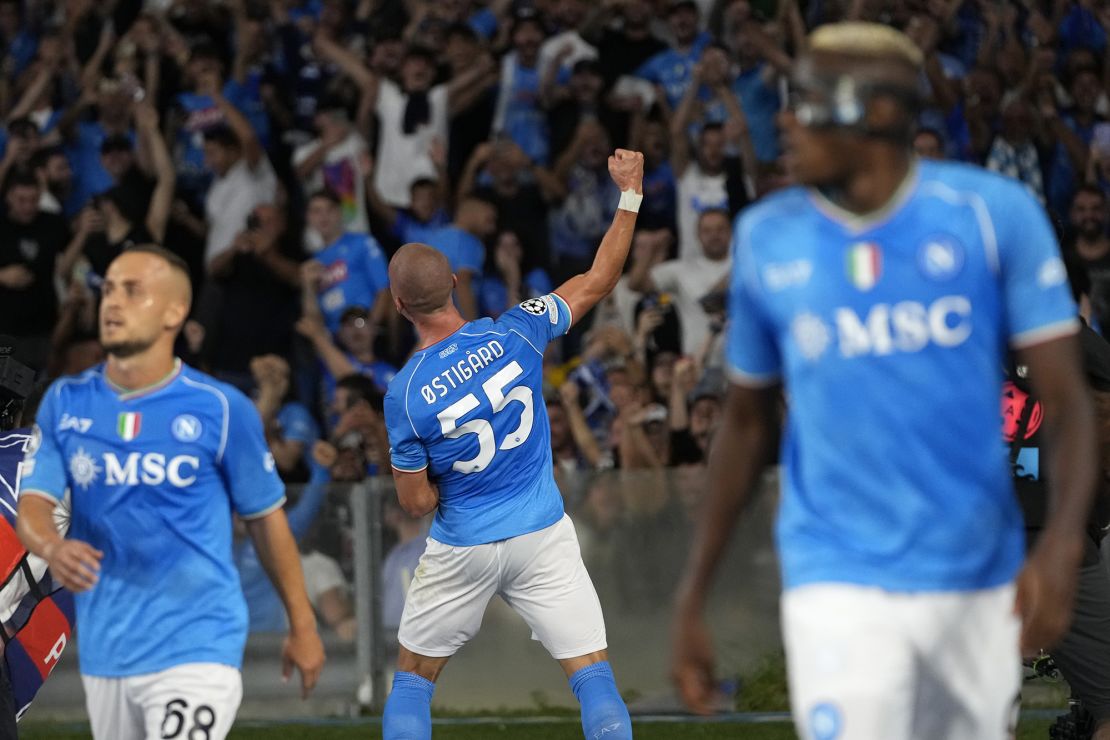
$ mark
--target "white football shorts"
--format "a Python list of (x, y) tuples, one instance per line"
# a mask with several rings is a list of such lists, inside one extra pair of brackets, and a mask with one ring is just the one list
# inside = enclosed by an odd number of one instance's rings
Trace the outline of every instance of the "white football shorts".
[(82, 676), (92, 731), (95, 740), (224, 740), (232, 726), (242, 697), (242, 684), (240, 671), (227, 665), (211, 663), (192, 663), (176, 666), (156, 673), (117, 678)]
[(960, 592), (894, 593), (875, 588), (844, 584), (815, 584), (792, 589), (782, 596), (782, 616), (792, 710), (799, 737), (807, 740), (1003, 740), (1014, 737), (1021, 683), (1020, 620), (1014, 613), (1015, 589), (1011, 584), (992, 589)]
[(430, 657), (449, 657), (478, 633), (489, 600), (497, 593), (531, 627), (533, 639), (538, 639), (556, 660), (575, 657), (606, 649), (606, 634), (600, 602), (582, 560), (578, 541), (571, 519), (565, 515), (558, 523), (541, 530), (506, 540), (470, 547), (453, 547), (430, 538), (409, 588), (398, 634), (400, 645), (417, 654)]

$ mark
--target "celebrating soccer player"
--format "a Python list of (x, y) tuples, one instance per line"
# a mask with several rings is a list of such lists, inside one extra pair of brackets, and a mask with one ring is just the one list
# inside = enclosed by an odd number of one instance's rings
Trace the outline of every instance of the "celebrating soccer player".
[[(18, 532), (27, 549), (46, 560), (55, 579), (77, 594), (78, 650), (93, 734), (97, 740), (140, 740), (147, 737), (224, 739), (232, 725), (242, 695), (240, 668), (247, 631), (247, 610), (232, 560), (232, 513), (241, 516), (286, 607), (291, 631), (282, 652), (286, 677), (294, 665), (301, 671), (304, 696), (314, 686), (325, 657), (305, 590), (298, 552), (282, 510), (285, 496), (255, 408), (243, 394), (182, 364), (173, 354), (174, 341), (188, 314), (192, 296), (186, 264), (159, 247), (135, 247), (113, 260), (106, 274), (100, 311), (100, 338), (108, 357), (107, 364), (51, 385), (39, 410), (19, 502)], [(72, 490), (72, 523), (65, 540), (54, 529), (53, 511), (68, 489)]]
[(567, 331), (615, 287), (627, 257), (642, 193), (643, 155), (618, 149), (608, 162), (610, 176), (622, 192), (618, 209), (589, 270), (567, 281), (555, 293), (525, 301), (494, 319), (465, 322), (451, 299), (456, 281), (444, 256), (425, 244), (403, 246), (390, 263), (390, 283), (397, 310), (415, 325), (420, 347), (390, 384), (385, 407), (395, 482), (402, 507), (415, 517), (436, 511), (427, 548), (408, 592), (398, 636), (401, 647), (393, 687), (382, 719), (386, 740), (431, 738), (430, 705), (436, 679), (451, 656), (478, 632), (488, 601), (497, 593), (524, 618), (543, 645), (562, 666), (579, 701), (585, 737), (632, 738), (631, 723), (607, 660), (605, 627), (599, 601), (583, 562), (573, 525), (566, 515), (553, 475), (548, 422), (542, 396), (543, 351), (547, 344)]
[[(877, 24), (846, 23), (818, 28), (794, 69), (791, 107), (782, 117), (788, 164), (801, 186), (782, 191), (741, 214), (735, 228), (728, 348), (733, 384), (711, 458), (711, 488), (678, 600), (672, 670), (685, 701), (695, 710), (708, 712), (712, 693), (712, 650), (703, 614), (709, 583), (745, 501), (770, 453), (781, 383), (789, 395), (789, 417), (781, 451), (782, 493), (776, 530), (785, 587), (782, 614), (793, 713), (800, 737), (845, 740), (967, 738), (994, 740), (1010, 737), (1020, 682), (1020, 651), (1051, 647), (1068, 621), (1095, 475), (1095, 436), (1075, 335), (1078, 324), (1054, 236), (1043, 211), (1021, 183), (973, 167), (915, 160), (910, 145), (920, 105), (921, 52), (902, 34)], [(1044, 534), (1023, 568), (1023, 525), (999, 442), (998, 400), (1007, 345), (1018, 353), (1045, 407), (1043, 428), (1052, 439), (1047, 464), (1054, 496)]]

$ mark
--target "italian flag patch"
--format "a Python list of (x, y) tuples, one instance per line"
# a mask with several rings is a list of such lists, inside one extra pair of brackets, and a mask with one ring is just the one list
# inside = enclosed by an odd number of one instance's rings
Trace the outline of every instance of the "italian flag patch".
[(137, 437), (141, 428), (141, 413), (127, 412), (119, 415), (117, 431), (120, 437), (125, 441), (130, 441)]
[(881, 274), (882, 266), (881, 254), (877, 244), (868, 242), (861, 242), (850, 246), (847, 253), (847, 273), (850, 280), (856, 288), (862, 291), (868, 291), (876, 284)]

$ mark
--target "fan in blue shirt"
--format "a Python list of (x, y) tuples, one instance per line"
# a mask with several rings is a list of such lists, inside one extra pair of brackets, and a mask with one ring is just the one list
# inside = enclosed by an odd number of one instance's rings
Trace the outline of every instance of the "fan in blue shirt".
[(481, 199), (470, 197), (459, 203), (454, 223), (428, 235), (427, 244), (435, 248), (446, 256), (453, 272), (457, 276), (456, 297), (457, 305), (465, 317), (472, 319), (478, 316), (478, 296), (480, 289), (480, 282), (485, 260), (485, 248), (482, 241), (492, 235), (496, 228), (497, 212), (493, 205)]
[(668, 104), (672, 110), (677, 107), (693, 75), (693, 69), (705, 48), (712, 40), (709, 34), (698, 30), (698, 4), (692, 0), (671, 4), (668, 16), (668, 24), (675, 40), (673, 48), (658, 53), (651, 57), (636, 71), (635, 75), (663, 87)]
[(354, 305), (374, 308), (379, 299), (385, 300), (388, 280), (385, 256), (376, 240), (370, 235), (344, 231), (341, 205), (337, 196), (325, 190), (313, 194), (308, 202), (307, 219), (309, 226), (318, 232), (326, 245), (305, 267), (306, 279), (318, 294), (318, 307), (330, 331), (337, 332), (343, 312)]
[[(384, 201), (374, 188), (368, 188), (366, 193), (368, 202), (373, 211), (388, 227), (390, 236), (401, 244), (414, 242), (427, 243), (430, 234), (450, 223), (450, 217), (442, 206), (443, 194), (442, 184), (431, 178), (421, 177), (413, 181), (410, 186), (410, 206), (406, 208), (397, 208)], [(368, 160), (366, 170), (370, 171), (372, 160)]]
[[(214, 663), (239, 669), (247, 630), (247, 612), (232, 558), (231, 514), (240, 515), (284, 602), (291, 627), (284, 658), (301, 669), (304, 693), (310, 691), (323, 664), (323, 652), (305, 591), (297, 551), (282, 509), (284, 493), (254, 405), (238, 391), (186, 366), (173, 357), (173, 342), (188, 314), (191, 297), (187, 266), (180, 258), (155, 246), (127, 249), (107, 270), (100, 310), (100, 338), (108, 357), (107, 363), (81, 375), (60, 379), (48, 391), (37, 416), (19, 504), (19, 535), (29, 550), (47, 561), (55, 579), (77, 594), (78, 646), (83, 676), (119, 682), (116, 693), (129, 707), (93, 718), (97, 739), (144, 735), (144, 715), (160, 709), (143, 704), (145, 693), (129, 690), (131, 679), (200, 663)], [(175, 684), (172, 672), (164, 674), (162, 691), (188, 693), (190, 703), (226, 707), (227, 699)], [(66, 540), (54, 528), (53, 511), (68, 488), (72, 493), (72, 522)]]

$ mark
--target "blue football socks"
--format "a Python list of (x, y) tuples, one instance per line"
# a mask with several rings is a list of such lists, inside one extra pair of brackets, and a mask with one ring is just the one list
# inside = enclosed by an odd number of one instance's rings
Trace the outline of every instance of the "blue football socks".
[(570, 687), (580, 703), (583, 732), (586, 740), (629, 740), (633, 737), (631, 722), (626, 706), (618, 691), (609, 662), (600, 662), (580, 669), (569, 678)]
[(432, 731), (430, 706), (435, 688), (434, 683), (416, 674), (407, 672), (397, 672), (394, 677), (392, 689), (385, 706), (382, 723), (384, 740), (430, 740)]

